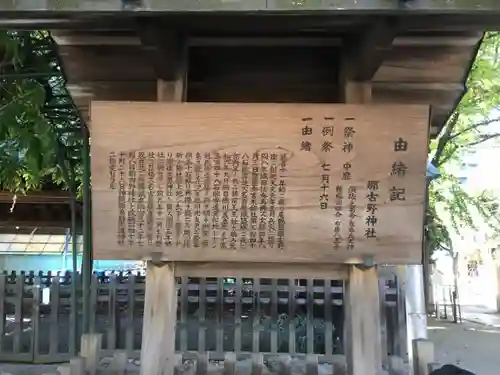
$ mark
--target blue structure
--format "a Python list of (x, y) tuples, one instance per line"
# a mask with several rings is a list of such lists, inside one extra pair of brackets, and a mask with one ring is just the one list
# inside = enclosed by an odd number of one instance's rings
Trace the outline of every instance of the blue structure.
[[(37, 234), (35, 230), (29, 234), (21, 234), (17, 233), (9, 234), (0, 234), (0, 271), (42, 271), (63, 272), (72, 270), (72, 241), (69, 228), (62, 234)], [(141, 262), (130, 261), (94, 260), (94, 270), (98, 272), (106, 270), (124, 270), (137, 267)], [(81, 269), (82, 255), (82, 236), (77, 236), (78, 260), (78, 268)]]

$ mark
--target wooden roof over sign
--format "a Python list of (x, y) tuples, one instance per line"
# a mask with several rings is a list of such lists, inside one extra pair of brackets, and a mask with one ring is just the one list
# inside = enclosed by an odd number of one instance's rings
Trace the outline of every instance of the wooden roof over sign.
[[(116, 0), (24, 1), (0, 0), (0, 27), (51, 29), (59, 44), (70, 88), (77, 102), (84, 110), (89, 96), (98, 100), (156, 100), (156, 78), (161, 75), (151, 58), (151, 39), (137, 21), (145, 18), (154, 19), (158, 30), (177, 30), (188, 36), (190, 45), (197, 49), (191, 62), (188, 101), (206, 101), (206, 91), (216, 89), (220, 96), (211, 100), (226, 101), (232, 97), (228, 86), (234, 84), (245, 85), (256, 81), (248, 77), (235, 77), (230, 67), (242, 62), (234, 55), (246, 53), (237, 48), (221, 50), (223, 57), (209, 56), (207, 48), (280, 46), (319, 47), (323, 49), (323, 63), (307, 61), (296, 48), (287, 52), (303, 65), (310, 65), (310, 72), (304, 71), (310, 83), (294, 83), (294, 90), (304, 90), (314, 102), (336, 102), (335, 87), (341, 52), (354, 46), (363, 46), (357, 57), (358, 65), (354, 78), (373, 81), (373, 101), (377, 103), (432, 104), (430, 135), (437, 134), (465, 91), (465, 80), (484, 31), (497, 28), (500, 23), (500, 2), (496, 0), (333, 0), (312, 1), (274, 0), (195, 1), (173, 0)], [(259, 56), (268, 63), (277, 57), (246, 48), (248, 54)], [(284, 98), (280, 101), (300, 101), (300, 97)], [(217, 87), (213, 87), (214, 73), (218, 79)], [(251, 68), (264, 62), (252, 61)], [(222, 71), (230, 72), (221, 78)]]
[[(432, 104), (431, 135), (437, 134), (465, 91), (465, 80), (481, 39), (484, 27), (472, 23), (467, 19), (446, 21), (428, 17), (391, 18), (389, 22), (398, 26), (380, 26), (380, 18), (371, 16), (306, 16), (292, 20), (286, 17), (238, 16), (228, 18), (223, 16), (166, 18), (157, 22), (170, 28), (180, 28), (190, 36), (189, 42), (193, 50), (190, 66), (190, 80), (188, 84), (188, 101), (233, 101), (230, 87), (258, 84), (248, 71), (260, 68), (261, 88), (265, 86), (274, 71), (264, 64), (284, 66), (283, 54), (272, 48), (265, 50), (263, 46), (289, 48), (286, 65), (295, 60), (304, 79), (296, 89), (309, 93), (309, 98), (285, 98), (279, 101), (338, 102), (338, 72), (342, 51), (354, 45), (364, 44), (355, 78), (373, 81), (373, 99), (375, 103)], [(53, 34), (60, 47), (70, 88), (75, 96), (89, 95), (98, 100), (156, 100), (156, 79), (162, 73), (155, 69), (150, 52), (154, 47), (137, 26), (136, 19), (126, 18), (119, 20), (96, 20), (92, 29), (81, 30), (75, 24), (71, 30), (54, 30)], [(315, 60), (306, 61), (313, 47), (322, 56)], [(247, 72), (236, 72), (236, 66), (244, 66), (246, 61), (253, 61), (247, 67)], [(219, 93), (217, 98), (209, 98), (205, 93), (210, 91)], [(210, 48), (219, 48), (219, 53), (211, 53)], [(258, 98), (265, 102), (265, 92)], [(261, 101), (249, 97), (247, 101)], [(311, 67), (302, 69), (298, 65)]]

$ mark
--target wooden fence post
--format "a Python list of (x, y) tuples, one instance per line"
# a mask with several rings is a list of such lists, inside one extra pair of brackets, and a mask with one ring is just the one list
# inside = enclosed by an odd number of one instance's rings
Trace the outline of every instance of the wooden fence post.
[(306, 358), (306, 368), (305, 375), (318, 375), (318, 357), (315, 355), (308, 355)]
[(223, 374), (226, 375), (235, 375), (236, 373), (236, 365), (237, 359), (235, 354), (233, 353), (227, 353), (225, 357), (224, 364), (224, 370)]
[(98, 367), (100, 363), (100, 355), (102, 344), (102, 334), (94, 333), (88, 334), (83, 334), (81, 338), (81, 355), (85, 360), (85, 368), (89, 375), (95, 375)]
[(292, 371), (291, 370), (291, 356), (289, 355), (283, 355), (279, 357), (279, 375), (291, 375)]
[(127, 355), (125, 351), (119, 351), (114, 353), (113, 360), (110, 367), (111, 371), (113, 375), (124, 375), (126, 371), (127, 363), (127, 359), (128, 361)]
[(70, 359), (70, 375), (86, 375), (86, 362), (85, 358), (81, 357), (75, 357)]
[(264, 366), (263, 355), (259, 353), (257, 353), (252, 355), (252, 368), (251, 375), (263, 375), (264, 373)]
[(208, 371), (208, 358), (209, 358), (207, 353), (198, 353), (198, 357), (196, 363), (196, 375), (207, 375)]

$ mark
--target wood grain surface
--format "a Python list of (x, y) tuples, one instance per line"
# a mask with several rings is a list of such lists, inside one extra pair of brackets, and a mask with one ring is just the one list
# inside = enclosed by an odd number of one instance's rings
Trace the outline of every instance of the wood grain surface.
[(372, 255), (378, 263), (420, 263), (429, 111), (427, 106), (391, 105), (264, 104), (92, 102), (92, 166), (94, 251), (96, 259), (151, 259), (195, 262), (254, 262), (357, 263)]

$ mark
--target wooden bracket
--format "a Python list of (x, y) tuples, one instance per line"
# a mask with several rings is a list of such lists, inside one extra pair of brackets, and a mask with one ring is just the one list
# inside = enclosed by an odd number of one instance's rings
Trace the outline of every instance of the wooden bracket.
[(167, 265), (167, 262), (161, 260), (163, 255), (161, 252), (152, 252), (151, 255), (151, 263), (155, 265), (157, 267), (161, 267), (165, 266), (166, 263)]
[(149, 18), (139, 18), (136, 22), (138, 35), (140, 39), (148, 59), (155, 70), (158, 78), (167, 81), (172, 81), (176, 80), (179, 74), (180, 64), (184, 59), (187, 47), (186, 38), (179, 32), (165, 28), (159, 21)]
[(363, 255), (363, 263), (356, 264), (355, 267), (361, 270), (366, 270), (374, 267), (377, 266), (373, 255)]
[(353, 38), (348, 38), (344, 46), (345, 50), (344, 54), (343, 69), (344, 80), (357, 81), (370, 81), (373, 77), (381, 65), (386, 54), (392, 47), (393, 42), (399, 30), (399, 24), (394, 18), (383, 18), (369, 26), (364, 33)]

